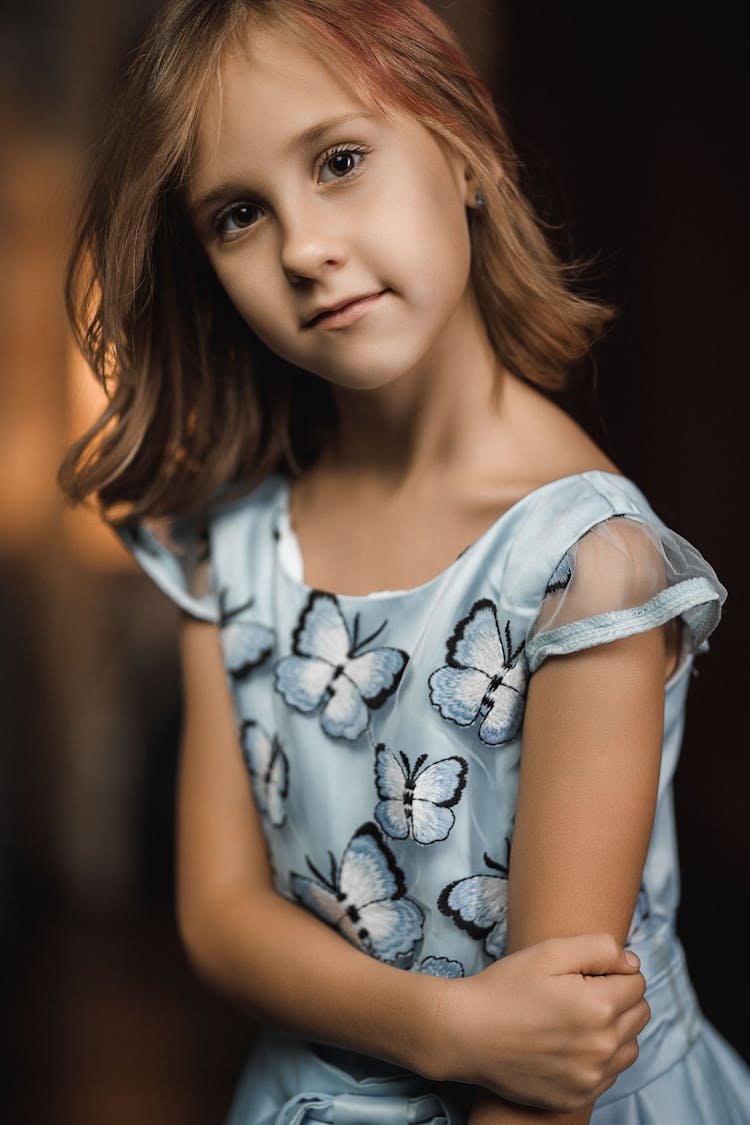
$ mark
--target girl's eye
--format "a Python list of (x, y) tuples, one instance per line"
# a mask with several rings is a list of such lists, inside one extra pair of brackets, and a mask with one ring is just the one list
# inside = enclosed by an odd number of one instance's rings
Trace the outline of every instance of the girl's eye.
[(241, 202), (232, 204), (220, 211), (214, 221), (214, 227), (222, 235), (232, 235), (240, 233), (250, 227), (256, 220), (260, 210), (255, 204)]
[[(319, 182), (332, 182), (346, 178), (357, 172), (367, 156), (366, 150), (353, 147), (341, 146), (324, 154), (320, 167)], [(333, 175), (329, 178), (325, 178), (323, 174), (327, 168)]]

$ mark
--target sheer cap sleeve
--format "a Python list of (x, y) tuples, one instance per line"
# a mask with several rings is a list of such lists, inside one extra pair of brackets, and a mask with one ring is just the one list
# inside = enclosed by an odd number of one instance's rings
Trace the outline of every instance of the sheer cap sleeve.
[(190, 615), (200, 620), (217, 623), (220, 619), (219, 601), (212, 586), (210, 541), (208, 524), (205, 518), (204, 519), (152, 520), (113, 529), (143, 570), (169, 598)]
[(563, 655), (649, 630), (679, 616), (688, 628), (682, 639), (695, 653), (708, 650), (707, 639), (718, 623), (727, 592), (706, 560), (689, 542), (657, 520), (653, 522), (636, 515), (616, 514), (593, 525), (568, 548), (549, 578), (539, 612), (527, 630), (526, 655), (532, 674), (549, 655)]

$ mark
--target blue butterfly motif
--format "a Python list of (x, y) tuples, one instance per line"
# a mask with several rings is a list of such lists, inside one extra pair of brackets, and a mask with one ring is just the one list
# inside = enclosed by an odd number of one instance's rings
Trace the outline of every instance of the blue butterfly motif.
[(478, 734), (483, 744), (494, 747), (513, 741), (520, 727), (523, 715), (527, 677), (526, 661), (523, 652), (525, 641), (514, 649), (511, 641), (510, 623), (506, 621), (503, 638), (500, 633), (495, 604), (487, 598), (474, 603), (468, 615), (457, 623), (453, 634), (447, 643), (446, 664), (429, 677), (430, 700), (443, 717), (461, 726), (468, 727), (481, 717)]
[(243, 679), (254, 669), (264, 662), (273, 649), (274, 633), (272, 629), (257, 622), (243, 617), (255, 604), (252, 598), (242, 605), (230, 610), (226, 608), (226, 592), (222, 591), (219, 596), (220, 610), (220, 640), (226, 667), (233, 678), (237, 680)]
[(241, 731), (241, 741), (244, 758), (251, 776), (256, 804), (260, 812), (265, 815), (273, 826), (282, 827), (286, 820), (286, 799), (288, 792), (289, 767), (287, 758), (277, 738), (271, 739), (262, 726), (254, 721), (250, 720), (243, 723)]
[(406, 652), (390, 647), (378, 647), (363, 651), (385, 628), (387, 621), (367, 637), (359, 639), (359, 614), (355, 615), (352, 637), (335, 596), (313, 590), (302, 612), (292, 638), (292, 655), (282, 658), (275, 666), (275, 687), (290, 706), (303, 713), (319, 711), (322, 729), (331, 737), (355, 740), (369, 725), (369, 710), (379, 708), (396, 689), (408, 659)]
[(563, 590), (569, 585), (572, 580), (572, 573), (568, 553), (559, 562), (549, 581), (545, 590), (545, 597)]
[(479, 874), (456, 880), (444, 888), (438, 899), (438, 909), (474, 939), (483, 941), (483, 947), (488, 956), (494, 960), (504, 956), (507, 940), (508, 867), (494, 861), (485, 853), (484, 857), (485, 865), (500, 874)]
[(444, 979), (459, 979), (465, 976), (464, 968), (461, 962), (443, 957), (430, 956), (425, 958), (415, 967), (413, 971), (428, 975), (440, 977)]
[(375, 810), (375, 818), (388, 836), (397, 839), (404, 839), (410, 836), (419, 844), (428, 845), (446, 839), (456, 820), (452, 809), (459, 801), (465, 785), (468, 765), (465, 759), (457, 756), (446, 758), (426, 767), (427, 753), (419, 756), (412, 767), (407, 756), (402, 752), (397, 756), (383, 744), (376, 746), (375, 765), (376, 792), (381, 799)]
[(406, 888), (404, 876), (375, 824), (367, 822), (357, 830), (345, 850), (338, 870), (333, 854), (329, 852), (329, 876), (322, 875), (307, 856), (307, 864), (314, 878), (292, 873), (290, 879), (291, 890), (299, 902), (336, 929), (351, 942), (372, 956), (389, 963), (413, 960), (415, 947), (422, 939), (424, 916), (419, 906), (405, 895)]

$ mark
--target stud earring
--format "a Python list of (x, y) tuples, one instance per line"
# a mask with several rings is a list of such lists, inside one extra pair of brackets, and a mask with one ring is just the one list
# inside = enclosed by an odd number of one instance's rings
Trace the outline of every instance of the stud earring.
[(485, 207), (486, 203), (485, 197), (484, 197), (480, 188), (477, 188), (475, 199), (476, 207)]

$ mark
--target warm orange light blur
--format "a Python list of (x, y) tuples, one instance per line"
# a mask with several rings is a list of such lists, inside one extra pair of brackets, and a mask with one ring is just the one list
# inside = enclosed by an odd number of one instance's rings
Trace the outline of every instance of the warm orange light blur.
[(63, 279), (72, 218), (78, 207), (79, 160), (73, 147), (47, 137), (24, 134), (22, 143), (14, 143), (12, 122), (7, 124), (14, 159), (4, 162), (0, 176), (0, 208), (3, 215), (2, 240), (3, 270), (0, 280), (0, 342), (3, 348), (0, 375), (0, 553), (12, 557), (43, 557), (59, 540), (61, 525), (67, 547), (85, 567), (107, 571), (134, 568), (125, 551), (93, 511), (66, 509), (56, 483), (57, 468), (67, 445), (90, 425), (102, 405), (98, 387), (72, 342), (64, 310)]
[[(63, 515), (64, 532), (73, 553), (88, 567), (105, 571), (132, 570), (135, 565), (117, 537), (103, 524), (97, 513), (91, 508), (65, 508)], [(106, 403), (104, 393), (71, 338), (69, 343), (67, 387), (68, 391), (68, 438), (72, 441), (86, 431), (101, 413)]]

